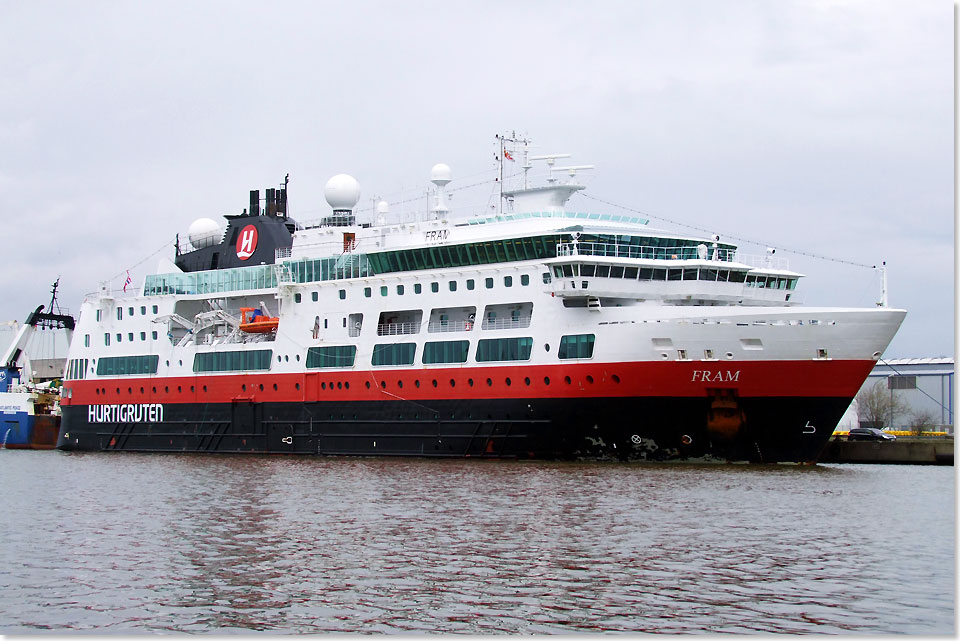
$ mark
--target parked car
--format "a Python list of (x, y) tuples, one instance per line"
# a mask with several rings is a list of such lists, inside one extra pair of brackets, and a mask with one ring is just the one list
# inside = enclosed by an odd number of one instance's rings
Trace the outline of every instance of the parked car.
[(848, 441), (892, 441), (896, 440), (896, 435), (890, 434), (876, 428), (870, 428), (860, 427), (850, 429), (848, 436)]

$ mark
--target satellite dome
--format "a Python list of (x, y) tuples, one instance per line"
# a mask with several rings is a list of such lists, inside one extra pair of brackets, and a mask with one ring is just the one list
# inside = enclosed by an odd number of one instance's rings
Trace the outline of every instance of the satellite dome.
[(448, 183), (452, 180), (452, 175), (451, 168), (447, 165), (443, 163), (439, 163), (434, 165), (431, 171), (431, 182), (438, 185), (444, 185)]
[(329, 179), (325, 186), (324, 191), (325, 198), (328, 203), (335, 211), (340, 210), (352, 210), (359, 200), (360, 196), (360, 187), (358, 181), (350, 175), (344, 174), (340, 174)]
[(194, 248), (199, 249), (211, 246), (217, 243), (223, 234), (223, 231), (217, 222), (206, 217), (195, 220), (188, 229), (188, 237), (191, 244)]

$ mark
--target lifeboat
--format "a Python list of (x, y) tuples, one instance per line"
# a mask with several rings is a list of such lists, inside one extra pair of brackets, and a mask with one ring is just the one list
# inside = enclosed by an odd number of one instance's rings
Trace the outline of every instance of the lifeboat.
[(255, 308), (241, 308), (242, 318), (239, 326), (240, 330), (249, 333), (268, 333), (276, 331), (279, 321), (279, 317), (270, 317), (263, 315), (259, 309)]

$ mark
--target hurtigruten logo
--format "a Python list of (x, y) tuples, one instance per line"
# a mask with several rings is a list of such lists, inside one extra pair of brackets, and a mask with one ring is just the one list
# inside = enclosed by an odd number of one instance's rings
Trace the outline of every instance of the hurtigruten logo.
[(163, 404), (117, 404), (115, 405), (92, 405), (88, 407), (88, 422), (95, 423), (106, 423), (163, 422)]
[(236, 243), (236, 253), (239, 259), (246, 260), (250, 258), (256, 250), (258, 238), (257, 228), (251, 224), (242, 229)]

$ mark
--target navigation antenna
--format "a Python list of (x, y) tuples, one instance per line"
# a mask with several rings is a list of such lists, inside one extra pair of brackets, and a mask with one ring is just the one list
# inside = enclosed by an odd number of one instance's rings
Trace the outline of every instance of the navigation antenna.
[(48, 313), (61, 313), (59, 306), (56, 301), (57, 297), (57, 291), (59, 283), (59, 275), (55, 282), (52, 286), (52, 296), (51, 301), (48, 307)]
[[(502, 217), (503, 211), (503, 162), (505, 158), (514, 162), (511, 152), (515, 153), (516, 149), (515, 145), (522, 144), (524, 157), (522, 167), (524, 171), (524, 188), (527, 189), (527, 172), (530, 168), (527, 156), (531, 139), (518, 137), (514, 130), (508, 135), (495, 134), (495, 137), (499, 144), (499, 153), (495, 156), (498, 163), (498, 180), (500, 193), (498, 215)], [(509, 150), (506, 147), (506, 143), (510, 143), (514, 145), (513, 149)]]

